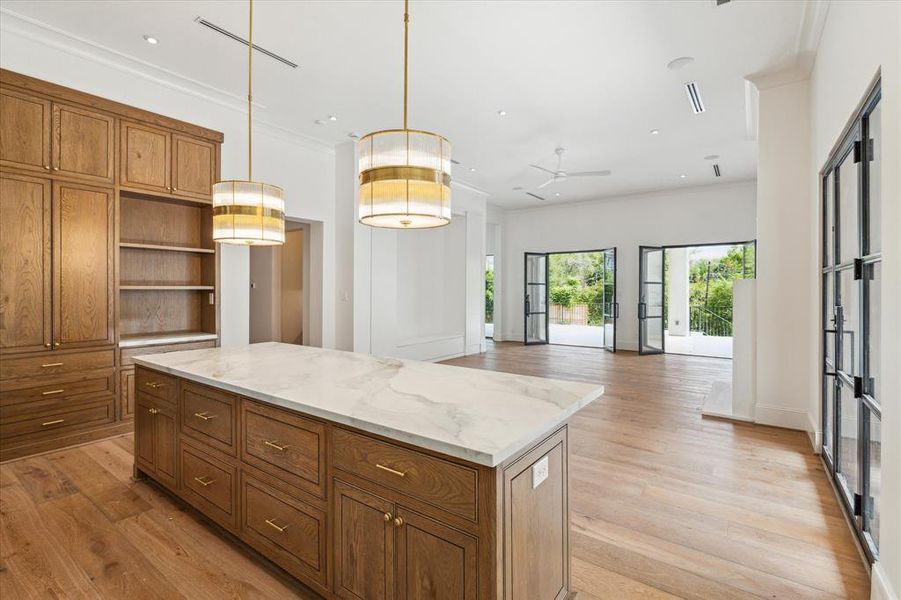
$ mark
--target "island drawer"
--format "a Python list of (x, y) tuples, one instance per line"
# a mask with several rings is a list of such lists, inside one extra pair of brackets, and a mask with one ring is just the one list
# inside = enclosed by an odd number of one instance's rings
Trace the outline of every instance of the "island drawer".
[(0, 363), (0, 379), (4, 380), (29, 377), (55, 375), (70, 373), (93, 369), (110, 368), (115, 366), (114, 349), (96, 351), (64, 353), (58, 352), (48, 352), (35, 356), (12, 358), (5, 357)]
[(476, 521), (478, 516), (477, 505), (478, 473), (475, 469), (338, 428), (333, 428), (332, 454), (335, 467), (363, 477), (434, 505), (448, 512)]
[(237, 396), (208, 387), (183, 381), (181, 397), (181, 433), (232, 456), (236, 456), (236, 410)]
[(324, 425), (293, 413), (244, 399), (241, 405), (241, 418), (242, 436), (241, 461), (268, 473), (287, 483), (319, 497), (325, 498), (325, 471), (326, 437)]
[(246, 540), (269, 558), (296, 576), (327, 587), (327, 516), (325, 512), (277, 490), (250, 476), (246, 471), (242, 471), (241, 478), (242, 511), (241, 524), (241, 534)]
[(103, 370), (63, 376), (24, 380), (10, 380), (0, 387), (0, 417), (26, 412), (41, 410), (55, 401), (65, 398), (74, 403), (87, 394), (113, 394), (115, 390), (114, 370)]
[(224, 525), (233, 529), (237, 527), (236, 493), (237, 475), (237, 468), (222, 462), (187, 444), (182, 444), (180, 457), (181, 463), (181, 485), (185, 498), (200, 509), (205, 514)]
[(174, 404), (176, 402), (178, 390), (178, 380), (168, 375), (155, 371), (137, 367), (135, 373), (135, 389), (142, 392)]

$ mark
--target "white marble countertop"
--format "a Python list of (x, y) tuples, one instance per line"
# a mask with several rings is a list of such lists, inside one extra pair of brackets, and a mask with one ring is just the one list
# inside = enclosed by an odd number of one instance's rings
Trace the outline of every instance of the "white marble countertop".
[(244, 346), (202, 349), (134, 357), (137, 364), (256, 399), (490, 467), (496, 466), (550, 431), (603, 394), (603, 387), (590, 384), (518, 375), (406, 360), (380, 358), (362, 354), (270, 342)]

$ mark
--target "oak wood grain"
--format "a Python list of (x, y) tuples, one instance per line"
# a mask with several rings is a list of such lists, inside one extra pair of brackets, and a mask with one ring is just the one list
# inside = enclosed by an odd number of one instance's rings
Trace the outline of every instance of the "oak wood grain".
[(120, 121), (120, 185), (126, 188), (135, 188), (167, 193), (171, 191), (170, 167), (171, 163), (171, 133), (164, 129), (128, 121)]
[(39, 172), (49, 172), (51, 156), (51, 118), (52, 112), (50, 99), (26, 93), (4, 86), (0, 91), (0, 166), (24, 169)]

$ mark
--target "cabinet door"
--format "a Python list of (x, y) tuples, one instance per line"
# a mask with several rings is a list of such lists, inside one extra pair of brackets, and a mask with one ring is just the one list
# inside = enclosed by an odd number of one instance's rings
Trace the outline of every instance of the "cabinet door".
[(215, 144), (176, 134), (172, 134), (172, 192), (177, 195), (209, 200), (212, 194), (212, 187), (216, 179), (216, 151)]
[(114, 194), (112, 190), (81, 185), (55, 182), (53, 190), (53, 260), (54, 348), (82, 347), (112, 344), (114, 339)]
[(138, 188), (167, 193), (171, 190), (170, 168), (171, 162), (171, 136), (167, 131), (140, 124), (123, 121), (120, 124), (121, 133), (120, 152), (120, 182), (123, 187)]
[(154, 453), (154, 425), (156, 410), (156, 403), (143, 395), (139, 395), (136, 399), (135, 428), (135, 456), (141, 468), (151, 472), (155, 472)]
[(51, 254), (50, 183), (46, 180), (5, 173), (0, 178), (0, 349), (1, 353), (45, 350), (51, 346)]
[(441, 524), (434, 520), (399, 506), (396, 515), (401, 521), (396, 525), (397, 539), (397, 596), (399, 600), (476, 600), (478, 593), (477, 542), (474, 538)]
[(135, 408), (135, 390), (134, 379), (135, 373), (133, 368), (128, 369), (124, 369), (120, 371), (120, 387), (119, 391), (120, 403), (120, 411), (119, 416), (120, 420), (129, 419), (134, 416)]
[(53, 103), (53, 173), (71, 176), (101, 182), (113, 183), (114, 145), (114, 119), (106, 115), (66, 105)]
[(156, 402), (155, 407), (157, 411), (153, 416), (153, 448), (155, 471), (158, 478), (164, 482), (174, 487), (177, 485), (176, 470), (177, 457), (176, 446), (177, 428), (176, 423), (176, 413), (175, 409), (166, 404)]
[(0, 165), (11, 167), (40, 171), (50, 171), (51, 147), (50, 141), (51, 123), (51, 102), (8, 89), (2, 89), (0, 93)]
[(393, 599), (395, 595), (395, 534), (393, 520), (393, 504), (382, 498), (335, 479), (334, 486), (334, 583), (335, 593), (341, 598), (352, 600), (382, 600)]

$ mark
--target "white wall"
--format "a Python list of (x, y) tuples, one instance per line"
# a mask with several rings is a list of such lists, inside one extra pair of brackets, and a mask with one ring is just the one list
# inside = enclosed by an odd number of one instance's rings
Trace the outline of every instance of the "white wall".
[[(895, 599), (901, 591), (901, 443), (901, 311), (896, 310), (901, 304), (901, 40), (901, 5), (897, 2), (833, 2), (830, 6), (810, 82), (811, 132), (812, 161), (806, 179), (811, 188), (808, 218), (818, 223), (819, 213), (816, 176), (876, 73), (881, 69), (882, 83), (882, 201), (883, 277), (881, 295), (883, 321), (881, 334), (882, 350), (883, 427), (880, 560), (873, 570), (873, 599), (890, 598), (888, 590), (894, 588)], [(811, 395), (810, 411), (816, 428), (820, 422), (819, 393)], [(819, 232), (809, 240), (811, 248), (819, 249)], [(819, 386), (819, 376), (808, 381), (811, 387)], [(819, 340), (810, 339), (810, 347), (817, 348)], [(816, 272), (817, 264), (811, 264), (811, 272)]]
[[(227, 178), (246, 178), (246, 104), (232, 96), (124, 56), (21, 20), (4, 12), (0, 17), (0, 64), (4, 68), (223, 132), (226, 138), (222, 148), (222, 177)], [(254, 132), (254, 178), (282, 186), (287, 192), (286, 215), (320, 224), (319, 247), (322, 285), (317, 288), (316, 304), (322, 312), (321, 333), (315, 343), (331, 347), (335, 338), (335, 268), (334, 151), (330, 147), (257, 123)], [(247, 247), (221, 246), (221, 339), (223, 345), (243, 344), (249, 341), (249, 253)], [(259, 110), (256, 116), (265, 120), (265, 110)]]
[(668, 278), (666, 282), (667, 300), (668, 334), (672, 336), (688, 336), (690, 332), (689, 277), (689, 248), (676, 248), (667, 251), (668, 271)]
[(689, 188), (599, 200), (590, 202), (505, 211), (503, 227), (503, 259), (505, 267), (503, 278), (503, 340), (523, 340), (523, 252), (547, 252), (589, 250), (617, 247), (617, 300), (620, 304), (620, 316), (617, 326), (617, 345), (619, 349), (636, 350), (638, 343), (637, 309), (638, 295), (638, 246), (643, 245), (697, 244), (751, 240), (756, 238), (755, 213), (755, 183), (742, 183)]

